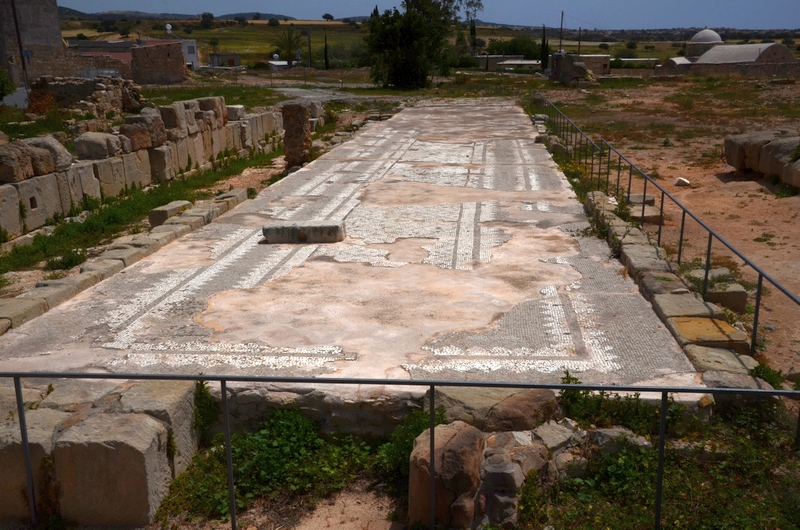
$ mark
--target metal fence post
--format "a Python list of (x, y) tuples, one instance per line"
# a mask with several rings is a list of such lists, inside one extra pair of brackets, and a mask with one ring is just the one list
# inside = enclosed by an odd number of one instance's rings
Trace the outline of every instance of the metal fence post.
[(232, 530), (237, 530), (236, 513), (236, 505), (235, 490), (232, 461), (232, 451), (229, 412), (226, 384), (226, 380), (221, 380), (221, 394), (223, 408), (226, 451), (226, 458), (228, 479), (229, 499), (229, 511), (231, 519), (231, 526)]
[(661, 530), (661, 514), (662, 494), (665, 446), (666, 432), (666, 425), (668, 405), (668, 393), (664, 390), (662, 394), (660, 414), (658, 461), (656, 493), (655, 520), (655, 530)]
[(26, 476), (27, 491), (32, 528), (38, 526), (36, 510), (36, 504), (30, 449), (28, 442), (27, 429), (25, 413), (21, 387), (21, 381), (19, 377), (13, 377), (14, 383), (17, 408), (17, 412), (19, 419), (20, 430)]
[(665, 194), (663, 189), (661, 195), (660, 208), (659, 225), (658, 229), (657, 246), (661, 246), (662, 229), (664, 221), (664, 202)]
[(713, 240), (713, 235), (710, 231), (709, 234), (707, 252), (705, 267), (705, 273), (703, 286), (703, 290), (702, 294), (704, 299), (706, 297), (709, 277), (709, 273), (711, 264), (711, 255)]
[(758, 327), (760, 311), (761, 299), (763, 280), (763, 275), (759, 272), (756, 293), (756, 297), (752, 331), (750, 353), (754, 357), (757, 344)]
[(430, 481), (429, 485), (430, 489), (429, 497), (430, 507), (430, 530), (435, 530), (436, 507), (435, 480), (435, 394), (435, 385), (430, 385), (430, 407), (429, 428), (430, 435), (429, 439), (430, 443), (429, 473), (430, 477)]
[(678, 247), (678, 251), (677, 262), (679, 266), (681, 263), (682, 250), (683, 246), (684, 233), (686, 214), (686, 210), (682, 210), (681, 226)]

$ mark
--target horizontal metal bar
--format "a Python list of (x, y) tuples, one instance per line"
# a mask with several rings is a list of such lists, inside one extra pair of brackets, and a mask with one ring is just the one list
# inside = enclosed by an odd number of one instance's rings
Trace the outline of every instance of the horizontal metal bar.
[(446, 387), (511, 388), (531, 389), (580, 390), (614, 392), (660, 393), (665, 391), (671, 393), (705, 394), (709, 393), (722, 394), (740, 394), (770, 396), (800, 397), (800, 391), (690, 387), (639, 386), (595, 385), (587, 384), (535, 383), (480, 381), (410, 380), (331, 378), (278, 377), (270, 376), (250, 376), (223, 374), (218, 375), (208, 374), (199, 375), (177, 374), (148, 374), (134, 373), (128, 374), (112, 373), (38, 372), (0, 372), (0, 378), (51, 379), (61, 378), (66, 379), (155, 380), (215, 381), (271, 383), (329, 385), (349, 385), (415, 387), (428, 387), (432, 385)]

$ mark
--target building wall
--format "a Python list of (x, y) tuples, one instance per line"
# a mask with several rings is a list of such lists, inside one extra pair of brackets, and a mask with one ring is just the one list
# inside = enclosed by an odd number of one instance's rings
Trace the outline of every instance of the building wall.
[[(33, 53), (27, 66), (29, 81), (48, 74), (52, 65), (64, 62), (65, 51), (61, 35), (56, 0), (13, 0), (16, 7), (17, 17), (23, 49)], [(23, 76), (12, 8), (12, 0), (0, 0), (0, 54), (0, 66), (9, 72), (13, 82), (18, 86), (22, 84)]]
[(668, 61), (656, 71), (656, 75), (686, 75), (690, 74), (699, 75), (736, 75), (747, 78), (788, 77), (800, 77), (800, 60), (789, 63), (764, 63), (760, 62), (744, 63), (710, 64), (687, 64), (675, 65)]
[(173, 43), (139, 47), (131, 49), (132, 55), (131, 71), (133, 80), (138, 83), (145, 84), (173, 84), (181, 82), (185, 79), (185, 61), (180, 40)]
[(490, 71), (495, 71), (499, 68), (498, 63), (511, 60), (523, 60), (525, 56), (519, 55), (475, 55), (474, 58), (478, 61), (479, 69), (486, 69), (487, 59), (489, 64), (488, 69)]

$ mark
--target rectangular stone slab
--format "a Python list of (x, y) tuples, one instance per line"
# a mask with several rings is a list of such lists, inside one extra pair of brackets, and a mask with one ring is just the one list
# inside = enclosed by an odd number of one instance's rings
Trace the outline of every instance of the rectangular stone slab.
[(343, 223), (336, 223), (328, 221), (307, 221), (303, 223), (274, 221), (264, 225), (262, 232), (268, 244), (326, 243), (332, 243), (343, 241), (345, 237), (345, 229)]
[(715, 348), (730, 349), (741, 355), (747, 355), (751, 352), (747, 334), (735, 328), (724, 321), (710, 318), (692, 317), (676, 317), (665, 320), (666, 325), (681, 346), (692, 344)]
[(713, 304), (704, 302), (691, 293), (683, 294), (655, 294), (652, 299), (653, 308), (660, 318), (664, 321), (669, 318), (678, 317), (708, 317), (723, 320), (727, 320), (726, 316), (720, 308)]
[(14, 299), (0, 299), (0, 318), (10, 320), (12, 327), (17, 328), (26, 322), (43, 314), (48, 310), (46, 301), (40, 298), (22, 299), (16, 298)]

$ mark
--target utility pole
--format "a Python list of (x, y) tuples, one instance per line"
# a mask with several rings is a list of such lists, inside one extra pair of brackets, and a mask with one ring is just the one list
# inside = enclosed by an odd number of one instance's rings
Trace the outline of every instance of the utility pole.
[(578, 56), (580, 56), (581, 52), (581, 35), (582, 29), (583, 28), (579, 27), (578, 44)]
[(307, 35), (308, 41), (308, 67), (310, 68), (312, 67), (312, 63), (311, 42), (311, 35), (310, 30)]
[(563, 27), (564, 15), (564, 11), (562, 11), (561, 14), (560, 39), (559, 37), (559, 51), (560, 53), (563, 49), (562, 45), (563, 39)]

